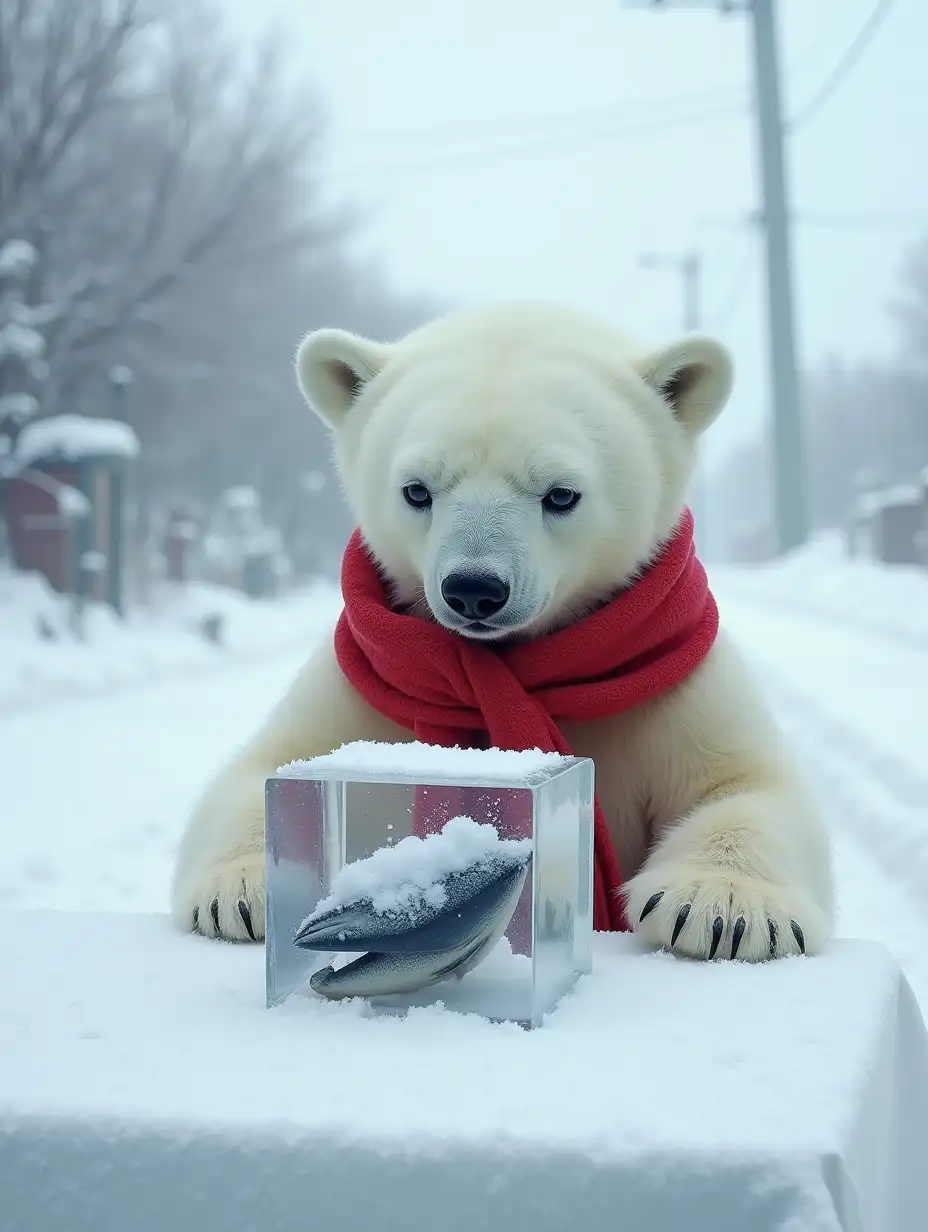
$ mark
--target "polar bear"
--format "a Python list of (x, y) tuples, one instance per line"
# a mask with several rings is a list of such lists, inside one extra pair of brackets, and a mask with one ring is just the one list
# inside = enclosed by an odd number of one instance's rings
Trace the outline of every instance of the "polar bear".
[[(394, 602), (468, 636), (538, 637), (569, 624), (621, 592), (658, 553), (682, 517), (698, 439), (726, 404), (732, 380), (731, 360), (721, 343), (705, 335), (687, 335), (655, 349), (645, 349), (600, 322), (543, 303), (460, 310), (419, 328), (395, 344), (380, 344), (335, 328), (313, 331), (299, 346), (297, 381), (308, 403), (331, 430), (340, 476), (365, 541), (390, 584)], [(828, 834), (812, 797), (734, 646), (721, 630), (700, 666), (669, 692), (619, 715), (561, 725), (573, 751), (595, 761), (597, 794), (623, 870), (626, 918), (646, 945), (699, 959), (731, 957), (754, 961), (823, 949), (833, 926), (833, 885)], [(278, 766), (358, 740), (409, 741), (413, 734), (370, 707), (341, 673), (330, 636), (319, 645), (283, 699), (205, 791), (180, 843), (172, 894), (172, 914), (180, 928), (236, 941), (264, 936), (264, 785)], [(448, 598), (445, 573), (466, 542), (474, 552), (473, 526), (490, 509), (505, 524), (505, 560), (492, 566), (513, 576), (482, 610), (513, 609), (495, 631), (478, 622), (462, 627), (459, 599)]]

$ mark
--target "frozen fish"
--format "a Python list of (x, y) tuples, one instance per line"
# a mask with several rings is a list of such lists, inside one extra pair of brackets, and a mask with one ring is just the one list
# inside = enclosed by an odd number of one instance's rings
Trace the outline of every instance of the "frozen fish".
[(369, 897), (307, 918), (293, 940), (299, 948), (325, 952), (359, 953), (363, 956), (337, 969), (330, 964), (313, 974), (309, 985), (327, 998), (370, 997), (411, 992), (453, 977), (460, 978), (479, 964), (501, 938), (515, 910), (527, 876), (531, 851), (504, 858), (497, 856), (448, 875), (433, 887), (426, 889), (401, 912), (376, 912)]

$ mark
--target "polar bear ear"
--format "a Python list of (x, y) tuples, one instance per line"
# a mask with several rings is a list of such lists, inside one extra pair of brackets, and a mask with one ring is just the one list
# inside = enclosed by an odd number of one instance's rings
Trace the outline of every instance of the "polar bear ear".
[(320, 418), (333, 428), (338, 427), (368, 381), (378, 374), (386, 364), (390, 351), (389, 347), (339, 329), (320, 329), (309, 334), (299, 346), (296, 358), (297, 382), (307, 402)]
[(725, 347), (715, 339), (706, 335), (690, 334), (647, 356), (638, 367), (646, 382), (666, 400), (678, 421), (697, 435), (708, 428), (725, 406), (732, 388), (733, 368), (731, 356)]

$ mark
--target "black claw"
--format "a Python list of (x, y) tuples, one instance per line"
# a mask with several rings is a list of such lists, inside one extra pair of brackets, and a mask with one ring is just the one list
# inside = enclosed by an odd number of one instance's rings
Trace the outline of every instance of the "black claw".
[(731, 953), (731, 958), (733, 961), (736, 957), (746, 929), (746, 922), (744, 916), (739, 916), (735, 924), (733, 929)]
[(791, 920), (790, 923), (791, 930), (799, 948), (801, 954), (805, 955), (805, 942), (803, 930), (796, 920)]
[(717, 916), (713, 922), (712, 931), (712, 941), (709, 954), (709, 961), (714, 958), (719, 947), (724, 929), (724, 921), (722, 916)]
[(193, 924), (193, 931), (197, 932), (199, 928), (199, 910), (197, 906), (193, 910), (192, 922)]
[(778, 928), (776, 922), (772, 919), (768, 917), (768, 928), (770, 941), (769, 944), (769, 958), (774, 959), (776, 952), (778, 937)]
[(254, 930), (250, 910), (247, 903), (243, 900), (239, 900), (237, 905), (239, 914), (250, 939), (253, 941), (257, 940)]
[(209, 908), (210, 914), (213, 924), (216, 936), (220, 936), (219, 913), (219, 909), (218, 898), (214, 898), (210, 903)]
[(646, 903), (639, 917), (639, 924), (653, 911), (664, 896), (664, 892), (660, 891), (652, 895)]
[(681, 908), (677, 917), (672, 935), (671, 946), (675, 945), (678, 938), (685, 925), (691, 909), (691, 903), (686, 903)]

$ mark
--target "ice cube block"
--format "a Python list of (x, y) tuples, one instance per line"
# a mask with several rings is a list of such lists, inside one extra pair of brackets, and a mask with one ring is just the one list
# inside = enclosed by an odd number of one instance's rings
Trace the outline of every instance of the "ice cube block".
[[(266, 984), (268, 1007), (293, 994), (316, 996), (308, 981), (320, 986), (346, 961), (357, 961), (360, 946), (351, 947), (351, 932), (332, 933), (325, 944), (343, 943), (345, 950), (301, 949), (300, 937), (314, 931), (303, 922), (366, 895), (367, 921), (392, 939), (376, 946), (392, 951), (386, 983), (402, 968), (407, 985), (424, 972), (454, 971), (431, 985), (364, 994), (374, 1011), (392, 1013), (439, 1002), (451, 1009), (534, 1028), (592, 964), (593, 761), (545, 753), (441, 748), (420, 743), (379, 744), (356, 742), (323, 756), (288, 764), (268, 780), (266, 790), (267, 919)], [(500, 884), (481, 874), (486, 863), (466, 864), (476, 826), (490, 843), (489, 858), (500, 852), (524, 853), (525, 878), (518, 900), (497, 892)], [(426, 884), (419, 870), (427, 846), (430, 857), (442, 852), (435, 883), (407, 916), (397, 915), (396, 894), (376, 881), (392, 869), (407, 896)], [(466, 914), (477, 901), (500, 910), (478, 944)], [(472, 877), (473, 898), (460, 889), (460, 876)], [(460, 844), (447, 864), (448, 841)], [(411, 838), (386, 860), (382, 853)], [(443, 965), (441, 945), (454, 959)]]

